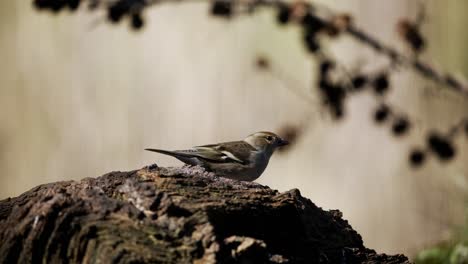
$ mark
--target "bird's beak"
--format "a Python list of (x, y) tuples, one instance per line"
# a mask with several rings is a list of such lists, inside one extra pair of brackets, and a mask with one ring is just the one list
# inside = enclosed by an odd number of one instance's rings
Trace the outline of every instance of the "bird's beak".
[(281, 146), (279, 147), (284, 146), (285, 146), (289, 144), (290, 143), (286, 140), (282, 139), (281, 138), (278, 144), (278, 146)]

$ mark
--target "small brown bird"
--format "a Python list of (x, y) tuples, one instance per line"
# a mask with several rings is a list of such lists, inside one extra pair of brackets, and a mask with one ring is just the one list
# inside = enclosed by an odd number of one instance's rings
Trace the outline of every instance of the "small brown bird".
[(225, 142), (216, 144), (197, 146), (190, 149), (170, 151), (158, 149), (144, 149), (149, 151), (156, 152), (174, 157), (187, 164), (192, 165), (199, 165), (210, 171), (214, 172), (217, 176), (244, 181), (253, 181), (260, 177), (267, 166), (270, 158), (277, 148), (288, 144), (288, 142), (272, 132), (258, 132), (248, 136), (243, 140), (239, 141)]

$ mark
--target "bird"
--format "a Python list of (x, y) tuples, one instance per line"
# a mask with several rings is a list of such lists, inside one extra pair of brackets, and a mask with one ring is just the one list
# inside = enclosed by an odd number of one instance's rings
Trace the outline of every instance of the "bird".
[(176, 158), (186, 164), (194, 166), (200, 166), (216, 174), (217, 176), (241, 181), (253, 181), (259, 178), (265, 170), (274, 151), (280, 147), (288, 145), (288, 141), (271, 132), (262, 131), (254, 133), (239, 141), (233, 141), (207, 145), (197, 146), (184, 150), (176, 150), (172, 151), (160, 149), (146, 148), (145, 150), (171, 156)]

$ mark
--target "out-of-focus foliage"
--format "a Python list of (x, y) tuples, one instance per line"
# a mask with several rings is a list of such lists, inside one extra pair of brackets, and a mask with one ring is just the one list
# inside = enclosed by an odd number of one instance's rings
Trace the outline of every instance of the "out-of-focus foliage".
[(468, 264), (468, 223), (467, 223), (450, 242), (442, 243), (436, 246), (426, 249), (422, 251), (416, 256), (415, 261), (416, 264)]

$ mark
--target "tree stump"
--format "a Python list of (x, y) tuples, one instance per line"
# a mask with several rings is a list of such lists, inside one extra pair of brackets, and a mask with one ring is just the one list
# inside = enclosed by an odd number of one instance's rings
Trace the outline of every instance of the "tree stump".
[(299, 190), (295, 189), (282, 193), (256, 183), (236, 181), (217, 177), (199, 167), (163, 168), (155, 166), (127, 172), (112, 172), (96, 178), (86, 178), (80, 181), (66, 181), (40, 185), (16, 197), (0, 201), (0, 263), (175, 263), (409, 263), (404, 255), (384, 255), (364, 247), (361, 236), (354, 231), (338, 210), (324, 211), (300, 194)]

